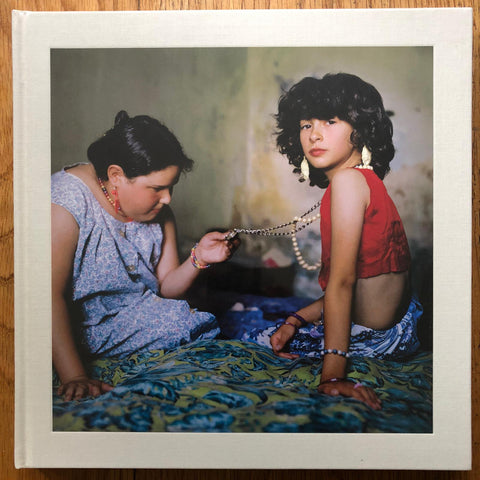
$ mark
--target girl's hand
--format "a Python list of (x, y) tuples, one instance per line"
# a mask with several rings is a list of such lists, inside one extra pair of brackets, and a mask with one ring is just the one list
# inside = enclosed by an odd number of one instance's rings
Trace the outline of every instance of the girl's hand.
[(291, 340), (295, 333), (295, 329), (293, 326), (286, 324), (288, 325), (281, 325), (274, 334), (270, 337), (270, 341), (274, 354), (280, 357), (291, 359), (299, 358), (299, 354), (293, 354), (286, 352), (282, 351), (287, 343)]
[(335, 396), (341, 395), (354, 398), (363, 402), (375, 410), (381, 410), (381, 402), (374, 390), (359, 383), (354, 383), (350, 381), (339, 381), (337, 382), (329, 382), (319, 385), (318, 390), (319, 393)]
[(91, 379), (85, 376), (80, 377), (76, 377), (60, 386), (57, 391), (58, 395), (64, 395), (64, 401), (78, 400), (84, 397), (89, 396), (97, 397), (102, 394), (113, 390), (113, 386), (98, 380)]
[(236, 237), (230, 240), (225, 240), (226, 233), (216, 232), (210, 232), (202, 237), (195, 250), (196, 257), (199, 262), (204, 265), (223, 262), (230, 259), (240, 244), (240, 240)]

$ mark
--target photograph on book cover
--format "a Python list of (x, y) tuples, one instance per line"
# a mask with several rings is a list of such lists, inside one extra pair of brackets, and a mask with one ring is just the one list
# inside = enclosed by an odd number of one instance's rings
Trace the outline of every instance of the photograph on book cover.
[[(14, 13), (14, 149), (16, 226), (16, 466), (207, 468), (324, 468), (467, 469), (470, 461), (470, 356), (471, 12), (468, 8), (372, 11), (225, 11), (78, 13)], [(333, 334), (327, 317), (351, 311), (354, 323)], [(351, 271), (358, 278), (346, 293), (334, 282)], [(294, 440), (294, 459), (277, 454)], [(280, 356), (273, 354), (270, 342), (280, 342)], [(413, 26), (406, 35), (398, 32), (406, 22)], [(347, 461), (342, 454), (346, 448), (354, 452)], [(328, 455), (311, 455), (321, 447)]]

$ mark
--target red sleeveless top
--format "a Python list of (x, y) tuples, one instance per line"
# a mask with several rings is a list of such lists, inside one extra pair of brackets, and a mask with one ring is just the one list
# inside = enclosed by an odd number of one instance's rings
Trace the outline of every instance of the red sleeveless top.
[[(410, 254), (407, 240), (402, 222), (395, 206), (382, 181), (372, 170), (358, 169), (364, 175), (370, 190), (370, 204), (366, 209), (356, 269), (356, 278), (367, 278), (387, 273), (408, 271), (410, 264)], [(321, 288), (325, 291), (328, 282), (330, 271), (331, 239), (331, 185), (329, 185), (322, 199), (320, 208), (321, 218), (322, 268), (319, 275), (319, 281)]]

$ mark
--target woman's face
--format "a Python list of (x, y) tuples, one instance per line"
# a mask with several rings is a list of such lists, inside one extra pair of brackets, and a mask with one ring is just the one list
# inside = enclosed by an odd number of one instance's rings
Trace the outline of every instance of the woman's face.
[(147, 175), (140, 176), (130, 179), (122, 175), (118, 178), (116, 183), (118, 194), (119, 203), (124, 214), (136, 221), (141, 222), (145, 222), (152, 221), (157, 216), (164, 205), (168, 205), (171, 200), (173, 192), (173, 188), (177, 183), (179, 178), (180, 170), (178, 166), (170, 166), (162, 170), (152, 172)]
[(312, 166), (323, 169), (327, 177), (339, 168), (354, 166), (360, 163), (360, 153), (355, 148), (351, 142), (351, 135), (353, 131), (353, 127), (347, 122), (335, 117), (329, 120), (312, 119), (300, 121), (300, 140), (305, 156)]

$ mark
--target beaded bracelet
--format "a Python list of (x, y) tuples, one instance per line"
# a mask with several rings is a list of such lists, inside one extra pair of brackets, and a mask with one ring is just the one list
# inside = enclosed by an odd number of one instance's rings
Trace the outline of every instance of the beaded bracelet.
[(345, 357), (345, 358), (349, 358), (350, 356), (351, 355), (347, 352), (341, 350), (335, 349), (325, 349), (320, 352), (322, 356), (329, 354), (333, 354)]
[[(287, 319), (282, 322), (277, 328), (282, 325), (289, 325), (295, 328), (296, 332), (300, 328), (305, 327), (307, 324), (306, 320), (300, 315), (295, 312), (289, 312), (287, 315)], [(291, 316), (299, 320), (301, 323), (300, 327), (286, 320)]]
[(210, 267), (212, 265), (208, 264), (201, 264), (196, 257), (195, 252), (195, 250), (198, 245), (198, 243), (197, 242), (191, 250), (190, 254), (190, 258), (193, 266), (198, 269), (205, 269)]
[(293, 327), (297, 332), (298, 328), (295, 324), (294, 324), (286, 320), (285, 321), (279, 324), (277, 324), (277, 328), (278, 328), (283, 325), (289, 325)]
[(300, 327), (305, 327), (307, 324), (308, 323), (302, 316), (295, 312), (290, 312), (289, 314), (288, 312), (287, 318), (291, 316), (299, 320), (301, 323)]

